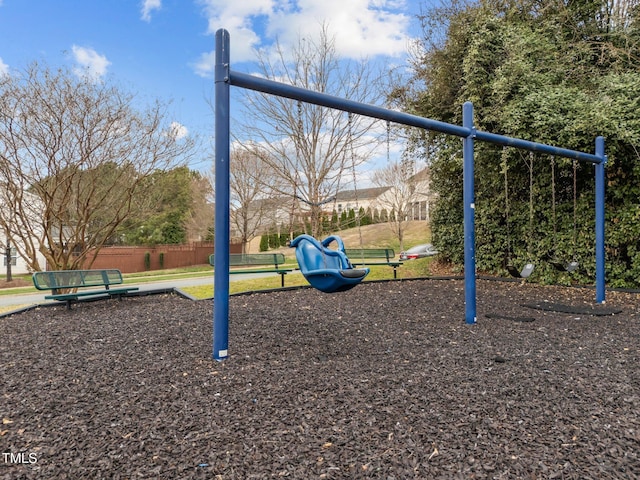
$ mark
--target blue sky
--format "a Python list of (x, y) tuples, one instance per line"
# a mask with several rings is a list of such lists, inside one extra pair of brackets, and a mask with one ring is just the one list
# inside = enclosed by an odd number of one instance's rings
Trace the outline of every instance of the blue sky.
[[(215, 30), (225, 28), (231, 32), (232, 69), (251, 73), (254, 48), (269, 48), (277, 38), (283, 46), (294, 42), (300, 34), (311, 35), (323, 22), (329, 25), (335, 36), (338, 53), (346, 58), (361, 58), (398, 63), (403, 61), (412, 36), (418, 32), (415, 16), (421, 2), (409, 0), (0, 0), (0, 75), (21, 69), (34, 61), (41, 61), (53, 67), (65, 66), (82, 75), (113, 81), (149, 102), (156, 98), (172, 102), (171, 111), (175, 121), (184, 127), (184, 133), (210, 136), (213, 129), (213, 114), (207, 102), (213, 91), (212, 73)], [(207, 165), (195, 163), (192, 168), (204, 169)]]

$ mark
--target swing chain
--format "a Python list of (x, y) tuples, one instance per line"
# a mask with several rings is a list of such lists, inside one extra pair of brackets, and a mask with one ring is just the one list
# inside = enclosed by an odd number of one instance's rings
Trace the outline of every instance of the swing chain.
[(577, 160), (573, 159), (573, 237), (572, 241), (573, 257), (574, 263), (576, 260), (577, 236), (577, 167), (578, 163)]
[(355, 217), (358, 230), (360, 247), (361, 252), (363, 253), (363, 237), (361, 227), (361, 222), (359, 205), (357, 184), (356, 163), (356, 157), (353, 139), (353, 115), (350, 111), (348, 114), (348, 138), (351, 155), (351, 161), (354, 191), (354, 197), (356, 208), (356, 213)]
[(511, 261), (511, 253), (510, 230), (509, 202), (508, 179), (508, 168), (506, 148), (507, 147), (503, 147), (502, 152), (502, 167), (504, 175), (504, 183), (505, 205), (505, 219), (507, 239), (507, 262), (510, 263)]

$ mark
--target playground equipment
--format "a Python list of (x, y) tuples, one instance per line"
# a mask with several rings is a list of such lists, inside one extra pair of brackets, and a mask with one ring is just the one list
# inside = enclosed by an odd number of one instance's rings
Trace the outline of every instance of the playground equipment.
[[(505, 220), (507, 231), (507, 249), (505, 267), (509, 274), (517, 278), (528, 278), (532, 273), (535, 268), (533, 262), (528, 261), (520, 271), (513, 265), (511, 257), (511, 238), (509, 212), (509, 198), (508, 175), (508, 165), (506, 155), (506, 147), (503, 147), (503, 165), (504, 179), (505, 201)], [(528, 165), (529, 169), (529, 235), (527, 239), (527, 252), (530, 257), (530, 244), (533, 233), (533, 155), (531, 152)]]
[[(296, 249), (296, 258), (303, 275), (314, 288), (326, 293), (342, 292), (351, 289), (362, 281), (369, 272), (369, 268), (361, 268), (357, 269), (352, 266), (345, 253), (344, 243), (340, 237), (333, 235), (326, 238), (320, 242), (313, 237), (304, 234), (297, 237), (290, 242), (290, 246)], [(338, 245), (336, 250), (327, 247), (334, 242)]]
[(468, 325), (476, 323), (476, 280), (475, 239), (474, 146), (475, 140), (589, 162), (595, 166), (595, 257), (596, 303), (605, 302), (605, 169), (606, 161), (604, 137), (597, 137), (595, 141), (595, 154), (591, 154), (477, 130), (474, 126), (473, 104), (465, 102), (462, 109), (463, 121), (461, 126), (395, 111), (289, 85), (234, 71), (230, 67), (230, 40), (228, 31), (221, 29), (216, 32), (215, 75), (215, 172), (216, 209), (215, 216), (215, 254), (213, 341), (213, 359), (222, 360), (228, 357), (229, 284), (230, 192), (229, 183), (230, 133), (230, 86), (244, 88), (366, 116), (455, 136), (462, 138), (463, 164), (464, 244), (465, 321)]

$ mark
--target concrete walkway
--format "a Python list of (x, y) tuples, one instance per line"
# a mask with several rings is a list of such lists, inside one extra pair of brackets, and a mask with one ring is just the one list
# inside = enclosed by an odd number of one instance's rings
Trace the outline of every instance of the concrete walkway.
[[(164, 290), (192, 286), (208, 285), (209, 284), (213, 285), (213, 274), (208, 274), (205, 276), (180, 279), (173, 279), (147, 283), (133, 284), (127, 284), (127, 286), (133, 286), (138, 287), (141, 292), (157, 290)], [(0, 295), (0, 307), (36, 305), (53, 302), (50, 300), (45, 300), (44, 296), (51, 293), (47, 291), (36, 293), (32, 293), (9, 295)], [(277, 274), (266, 273), (264, 274), (257, 274), (245, 275), (241, 274), (229, 276), (231, 281), (236, 281), (250, 278), (254, 278), (279, 275)]]

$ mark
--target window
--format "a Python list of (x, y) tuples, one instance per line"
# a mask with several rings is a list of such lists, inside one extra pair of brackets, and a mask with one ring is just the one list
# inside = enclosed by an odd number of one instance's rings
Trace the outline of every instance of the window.
[[(11, 247), (11, 265), (13, 266), (17, 265), (17, 251), (15, 248)], [(4, 266), (7, 266), (7, 262), (6, 249), (4, 249), (3, 251), (4, 263), (3, 261)]]

